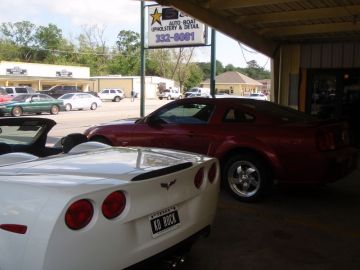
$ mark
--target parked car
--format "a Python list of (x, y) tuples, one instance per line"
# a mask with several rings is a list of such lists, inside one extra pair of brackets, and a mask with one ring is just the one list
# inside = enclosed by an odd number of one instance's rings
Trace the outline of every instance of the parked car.
[(248, 96), (245, 97), (255, 99), (262, 100), (266, 100), (264, 101), (268, 100), (268, 98), (265, 94), (261, 93), (252, 93)]
[(0, 106), (0, 115), (9, 114), (13, 116), (20, 116), (25, 113), (35, 113), (39, 114), (45, 112), (53, 114), (57, 114), (63, 106), (63, 101), (55, 99), (47, 95), (43, 94), (39, 94), (33, 93), (35, 94), (23, 94), (16, 96), (10, 101), (1, 103)]
[(12, 99), (12, 95), (11, 97), (6, 91), (5, 88), (1, 87), (0, 88), (0, 102), (4, 102), (9, 101)]
[(181, 93), (179, 89), (175, 89), (169, 88), (171, 89), (166, 89), (158, 93), (158, 97), (160, 100), (165, 99), (169, 99), (167, 100), (174, 99), (181, 99), (182, 97)]
[(63, 95), (69, 93), (82, 93), (81, 89), (80, 88), (76, 86), (66, 85), (57, 85), (45, 90), (39, 91), (39, 93), (46, 94), (54, 98), (58, 98)]
[(75, 109), (80, 110), (87, 109), (96, 110), (98, 106), (99, 107), (102, 106), (102, 102), (100, 98), (95, 97), (95, 96), (88, 93), (71, 93), (60, 96), (58, 99), (63, 101), (64, 107), (66, 111), (75, 110)]
[(103, 89), (99, 94), (99, 96), (101, 100), (105, 100), (117, 102), (121, 101), (125, 96), (123, 90), (119, 89)]
[(190, 96), (194, 97), (195, 96), (201, 96), (210, 97), (211, 95), (210, 89), (208, 88), (207, 88), (196, 87), (192, 88), (188, 91), (185, 94), (185, 98), (188, 98)]
[[(200, 237), (208, 235), (216, 212), (219, 189), (219, 165), (216, 159), (201, 155), (155, 148), (117, 148), (95, 142), (85, 142), (79, 138), (87, 137), (81, 134), (70, 134), (62, 140), (63, 150), (60, 143), (51, 148), (45, 144), (48, 133), (55, 124), (52, 119), (29, 117), (0, 119), (0, 143), (9, 147), (6, 153), (4, 147), (0, 148), (0, 251), (0, 270), (76, 270), (123, 269), (155, 256), (163, 255), (165, 251), (178, 254), (189, 250), (190, 246)], [(73, 148), (63, 151), (68, 144), (75, 141), (84, 143), (78, 144), (74, 143)]]
[(8, 95), (12, 96), (10, 97), (15, 97), (15, 96), (23, 94), (27, 94), (34, 93), (33, 89), (31, 87), (19, 86), (12, 86), (10, 87), (4, 87)]
[(89, 139), (119, 146), (151, 146), (185, 150), (216, 157), (220, 160), (224, 185), (237, 198), (244, 201), (254, 201), (269, 191), (274, 181), (281, 183), (313, 183), (322, 184), (332, 182), (352, 172), (356, 168), (357, 156), (356, 150), (349, 146), (347, 125), (343, 122), (327, 121), (320, 121), (298, 111), (266, 101), (240, 98), (190, 98), (171, 102), (163, 106), (144, 118), (133, 121), (118, 121), (91, 127), (84, 132)]

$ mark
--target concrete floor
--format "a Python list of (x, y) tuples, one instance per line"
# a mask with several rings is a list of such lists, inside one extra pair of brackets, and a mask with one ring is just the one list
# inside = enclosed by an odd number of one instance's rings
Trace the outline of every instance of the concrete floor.
[[(276, 187), (271, 195), (257, 204), (242, 203), (235, 200), (224, 191), (221, 192), (217, 214), (210, 237), (197, 242), (184, 263), (177, 269), (203, 269), (210, 270), (253, 269), (315, 269), (360, 269), (360, 168), (351, 175), (327, 187), (308, 187), (302, 186)], [(155, 264), (154, 269), (159, 269)]]

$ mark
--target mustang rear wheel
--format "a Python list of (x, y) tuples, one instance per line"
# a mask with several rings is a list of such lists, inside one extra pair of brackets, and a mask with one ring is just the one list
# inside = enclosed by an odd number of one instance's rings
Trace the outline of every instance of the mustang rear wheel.
[(271, 187), (272, 183), (271, 175), (268, 168), (263, 160), (259, 157), (253, 154), (249, 153), (245, 153), (243, 154), (239, 154), (232, 157), (225, 163), (223, 173), (223, 180), (226, 187), (230, 192), (234, 196), (239, 200), (247, 202), (255, 201), (265, 194)]
[(11, 115), (15, 117), (21, 116), (23, 112), (22, 108), (18, 106), (17, 106), (13, 108), (11, 112)]
[(97, 109), (97, 105), (94, 101), (94, 103), (92, 103), (90, 109), (92, 110), (96, 110)]
[(60, 109), (59, 108), (58, 106), (54, 105), (50, 108), (50, 113), (54, 115), (58, 114)]

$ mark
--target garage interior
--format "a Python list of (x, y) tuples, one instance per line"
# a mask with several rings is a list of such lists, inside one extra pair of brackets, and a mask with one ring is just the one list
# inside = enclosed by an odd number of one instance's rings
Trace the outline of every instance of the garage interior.
[[(176, 8), (194, 17), (219, 31), (272, 58), (272, 87), (271, 100), (282, 105), (286, 105), (323, 119), (332, 118), (347, 118), (354, 131), (353, 138), (358, 145), (360, 135), (359, 128), (360, 122), (357, 118), (360, 114), (360, 2), (356, 0), (198, 0), (156, 0), (159, 4)], [(236, 202), (226, 194), (222, 193), (213, 233), (209, 239), (197, 242), (184, 269), (360, 269), (359, 255), (360, 250), (359, 185), (359, 168), (354, 174), (332, 185), (324, 187), (306, 187), (302, 189), (287, 187), (276, 189), (273, 196), (257, 204), (245, 204)]]

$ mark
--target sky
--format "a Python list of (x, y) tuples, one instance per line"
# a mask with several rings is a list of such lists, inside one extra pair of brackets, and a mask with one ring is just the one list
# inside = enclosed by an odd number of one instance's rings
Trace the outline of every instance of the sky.
[[(57, 25), (63, 32), (63, 36), (71, 41), (82, 32), (82, 26), (86, 25), (89, 26), (96, 25), (105, 30), (104, 35), (108, 46), (114, 45), (118, 33), (122, 30), (131, 30), (140, 33), (140, 1), (132, 0), (63, 0), (59, 1), (39, 0), (0, 0), (0, 6), (1, 14), (0, 19), (0, 23), (9, 22), (29, 21), (38, 26), (46, 26), (50, 23)], [(267, 56), (265, 56), (244, 45), (239, 45), (237, 41), (227, 37), (218, 31), (216, 37), (216, 57), (224, 66), (231, 64), (237, 67), (246, 67), (248, 61), (254, 60), (262, 67), (270, 71), (270, 62)], [(210, 47), (201, 47), (196, 50), (195, 61), (210, 62)]]

